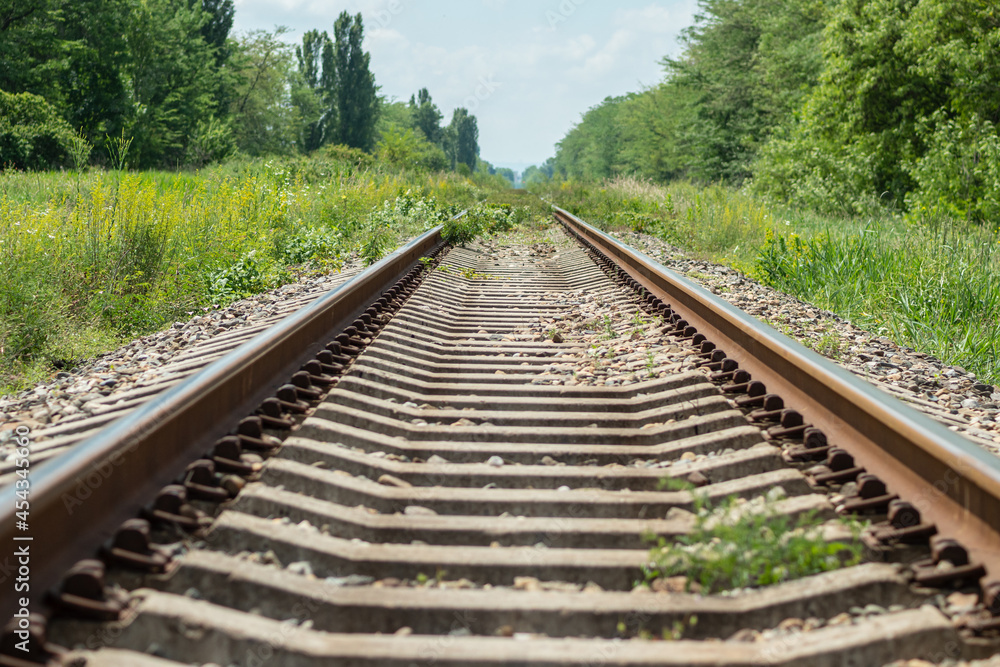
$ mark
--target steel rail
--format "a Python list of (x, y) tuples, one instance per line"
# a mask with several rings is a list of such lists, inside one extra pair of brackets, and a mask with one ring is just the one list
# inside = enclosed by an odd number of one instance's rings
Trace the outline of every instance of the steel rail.
[(571, 232), (613, 260), (648, 291), (664, 301), (756, 379), (765, 383), (769, 392), (779, 394), (808, 421), (826, 433), (830, 443), (849, 452), (860, 466), (884, 480), (889, 490), (917, 507), (926, 523), (935, 523), (940, 535), (958, 540), (967, 550), (971, 561), (985, 565), (988, 581), (1000, 580), (1000, 460), (957, 434), (696, 285), (642, 253), (614, 239), (562, 209), (554, 207), (556, 218)]
[[(125, 519), (134, 517), (159, 489), (178, 477), (189, 464), (286, 382), (300, 367), (363, 313), (378, 297), (418, 264), (419, 258), (443, 247), (440, 225), (417, 238), (346, 283), (272, 327), (168, 391), (78, 445), (73, 450), (30, 473), (28, 530), (17, 530), (14, 484), (0, 491), (0, 572), (10, 580), (19, 569), (14, 549), (27, 544), (30, 554), (30, 596), (33, 612), (44, 608), (44, 595), (77, 560), (91, 557)], [(8, 619), (16, 610), (17, 593), (0, 598), (0, 618)]]

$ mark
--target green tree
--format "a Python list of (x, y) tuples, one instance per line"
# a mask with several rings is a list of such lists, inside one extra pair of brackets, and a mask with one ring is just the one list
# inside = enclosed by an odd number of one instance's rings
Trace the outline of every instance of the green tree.
[(443, 140), (443, 131), (440, 124), (443, 117), (437, 106), (433, 104), (428, 88), (422, 88), (416, 96), (411, 96), (409, 107), (413, 116), (415, 127), (422, 131), (426, 139), (433, 144), (441, 145)]
[(54, 0), (8, 0), (0, 9), (0, 90), (14, 93), (27, 92), (43, 95), (51, 91), (64, 54), (62, 40), (58, 37), (59, 19), (58, 8)]
[(616, 98), (608, 97), (600, 104), (593, 107), (585, 113), (579, 124), (574, 127), (558, 145), (556, 159), (557, 168), (568, 177), (591, 179), (602, 179), (613, 175), (619, 171), (619, 154), (621, 147), (621, 138), (620, 115), (625, 98), (621, 97)]
[(215, 58), (214, 63), (217, 75), (213, 93), (217, 109), (221, 115), (229, 109), (236, 94), (234, 87), (236, 83), (233, 76), (232, 68), (227, 66), (234, 52), (235, 42), (229, 38), (234, 21), (235, 9), (233, 0), (188, 0), (192, 4), (199, 5), (202, 11), (204, 22), (200, 31), (203, 41), (213, 50)]
[(392, 125), (383, 132), (376, 149), (377, 157), (394, 166), (410, 168), (421, 170), (441, 170), (447, 167), (447, 160), (441, 148), (431, 143), (418, 131), (396, 125)]
[(469, 114), (467, 109), (461, 107), (454, 110), (451, 122), (445, 133), (445, 150), (453, 169), (458, 169), (459, 165), (466, 165), (470, 172), (475, 170), (479, 156), (478, 133), (478, 124), (475, 116)]
[[(233, 25), (235, 9), (233, 0), (200, 0), (202, 10), (206, 18), (200, 32), (205, 43), (215, 51), (217, 65), (221, 66), (229, 56), (228, 39)], [(193, 3), (199, 0), (192, 0)]]
[(61, 6), (59, 31), (62, 36), (66, 58), (55, 85), (61, 94), (53, 96), (51, 91), (44, 93), (53, 103), (63, 102), (62, 114), (73, 127), (81, 130), (88, 140), (97, 147), (96, 155), (105, 155), (105, 136), (119, 135), (135, 112), (128, 85), (127, 70), (131, 56), (125, 36), (128, 32), (129, 4), (126, 0), (81, 0)]
[(664, 60), (665, 81), (640, 92), (606, 100), (589, 110), (559, 144), (556, 160), (557, 171), (569, 177), (596, 179), (627, 173), (656, 179), (691, 178), (706, 182), (724, 180), (737, 185), (750, 176), (758, 153), (776, 132), (790, 125), (803, 98), (816, 83), (823, 63), (819, 43), (831, 0), (700, 0), (695, 22), (683, 35), (684, 52), (677, 58)]
[(303, 151), (310, 153), (326, 143), (335, 123), (333, 101), (334, 95), (333, 58), (332, 45), (327, 33), (312, 29), (304, 34), (302, 45), (295, 48), (298, 64), (298, 76), (292, 87), (292, 100), (299, 113), (301, 125), (299, 142)]
[(682, 39), (685, 49), (681, 58), (663, 60), (669, 85), (677, 94), (676, 102), (689, 105), (684, 124), (674, 129), (674, 135), (690, 157), (686, 170), (688, 175), (707, 181), (722, 179), (739, 184), (751, 174), (751, 165), (762, 145), (776, 128), (789, 122), (805, 91), (816, 84), (823, 63), (819, 46), (827, 11), (826, 0), (700, 0), (695, 24), (685, 31)]
[(524, 186), (528, 186), (535, 183), (540, 183), (545, 181), (554, 177), (556, 171), (555, 166), (555, 158), (548, 158), (545, 163), (539, 166), (533, 165), (529, 166), (524, 172), (521, 179)]
[(259, 30), (246, 33), (234, 44), (231, 65), (235, 75), (234, 98), (229, 114), (236, 146), (247, 155), (287, 154), (295, 150), (297, 142), (296, 110), (292, 103), (288, 82), (292, 76), (294, 57), (292, 48), (280, 38), (289, 30), (279, 26), (274, 32)]
[(819, 83), (801, 108), (801, 121), (790, 134), (769, 145), (758, 168), (758, 189), (820, 208), (856, 213), (876, 203), (913, 204), (940, 209), (977, 220), (985, 215), (975, 201), (983, 199), (996, 184), (988, 164), (998, 142), (995, 125), (1000, 119), (1000, 73), (996, 56), (1000, 42), (1000, 11), (991, 3), (963, 0), (946, 3), (935, 0), (843, 0), (834, 12), (824, 36), (825, 69)]
[(499, 175), (508, 180), (512, 187), (516, 182), (516, 174), (512, 169), (508, 168), (495, 168), (495, 174)]
[(369, 68), (370, 54), (364, 51), (362, 45), (364, 32), (361, 14), (352, 17), (344, 10), (334, 24), (333, 69), (334, 78), (332, 82), (334, 87), (333, 108), (336, 112), (336, 131), (330, 138), (338, 143), (368, 151), (373, 148), (375, 140), (375, 130), (380, 104), (374, 77)]
[(385, 132), (393, 128), (400, 128), (417, 130), (411, 110), (411, 107), (406, 103), (382, 99), (378, 120), (376, 127), (376, 132), (380, 136)]
[(72, 3), (58, 3), (47, 0), (15, 0), (0, 10), (0, 89), (15, 93), (28, 92), (43, 96), (72, 127), (80, 129), (89, 141), (101, 145), (106, 134), (117, 134), (133, 111), (126, 80), (125, 70), (130, 54), (124, 36), (127, 31), (130, 12), (127, 0), (82, 0)]
[(134, 137), (129, 160), (139, 167), (172, 166), (186, 163), (188, 143), (192, 137), (204, 135), (215, 117), (216, 103), (213, 95), (217, 82), (214, 53), (202, 38), (201, 31), (206, 17), (199, 6), (191, 7), (177, 0), (149, 0), (134, 5), (126, 39), (131, 53), (127, 74), (131, 83), (131, 96), (135, 111), (130, 127), (125, 131)]
[(659, 181), (663, 181), (691, 177), (694, 173), (698, 152), (693, 134), (687, 130), (697, 124), (697, 109), (692, 91), (675, 86), (667, 81), (636, 95), (630, 95), (622, 104), (619, 120), (622, 129), (621, 148), (617, 156), (619, 168), (626, 173), (632, 173)]

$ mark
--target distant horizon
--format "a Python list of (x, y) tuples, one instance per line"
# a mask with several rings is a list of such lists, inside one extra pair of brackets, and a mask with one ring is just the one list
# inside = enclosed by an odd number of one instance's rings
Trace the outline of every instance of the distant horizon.
[(299, 45), (306, 30), (331, 30), (339, 12), (361, 13), (365, 24), (365, 49), (371, 53), (371, 69), (384, 97), (404, 102), (425, 86), (448, 123), (455, 108), (465, 105), (478, 119), (481, 158), (500, 168), (509, 168), (519, 173), (555, 155), (555, 145), (579, 121), (583, 113), (607, 97), (621, 95), (658, 83), (662, 78), (661, 58), (679, 53), (678, 33), (692, 23), (697, 0), (638, 1), (626, 0), (611, 5), (590, 0), (552, 0), (540, 3), (527, 0), (480, 0), (476, 2), (442, 0), (421, 6), (414, 0), (343, 0), (325, 3), (312, 0), (237, 0), (233, 31), (272, 30), (280, 24), (290, 29), (283, 39)]

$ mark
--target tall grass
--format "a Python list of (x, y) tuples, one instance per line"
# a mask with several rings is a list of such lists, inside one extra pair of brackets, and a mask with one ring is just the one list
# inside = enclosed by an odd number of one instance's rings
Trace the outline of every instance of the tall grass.
[(756, 273), (771, 285), (847, 317), (861, 327), (886, 334), (894, 340), (963, 367), (994, 383), (1000, 379), (1000, 277), (996, 272), (998, 253), (996, 234), (961, 222), (932, 227), (899, 222), (892, 224), (869, 225), (859, 233), (842, 235), (820, 234), (804, 240), (798, 236), (769, 235), (755, 264)]
[[(1000, 235), (993, 229), (958, 221), (897, 216), (888, 211), (867, 219), (835, 219), (778, 205), (722, 186), (699, 187), (686, 182), (660, 186), (624, 177), (600, 185), (563, 183), (548, 195), (583, 217), (612, 230), (628, 229), (652, 233), (697, 254), (727, 263), (776, 288), (852, 320), (858, 326), (972, 371), (987, 382), (1000, 383), (1000, 278), (996, 270), (1000, 254)], [(642, 211), (644, 217), (629, 216), (628, 211)]]
[(438, 221), (450, 211), (486, 197), (484, 188), (458, 175), (403, 172), (322, 155), (291, 160), (234, 162), (199, 172), (0, 173), (0, 393), (22, 387), (132, 336), (147, 333), (194, 312), (277, 285), (292, 278), (286, 266), (311, 261), (330, 268), (374, 238), (381, 253)]

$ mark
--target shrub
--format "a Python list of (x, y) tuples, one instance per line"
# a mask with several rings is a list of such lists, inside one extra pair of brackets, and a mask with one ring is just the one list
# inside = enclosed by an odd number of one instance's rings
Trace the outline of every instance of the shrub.
[(443, 150), (425, 139), (421, 133), (408, 128), (402, 128), (397, 125), (391, 125), (384, 133), (377, 147), (377, 154), (380, 159), (395, 167), (434, 171), (444, 170), (447, 165), (447, 158)]
[(313, 156), (332, 161), (346, 163), (358, 170), (363, 170), (372, 167), (374, 160), (372, 156), (362, 150), (344, 145), (338, 144), (333, 144), (322, 147)]
[(336, 229), (305, 227), (297, 227), (293, 233), (282, 236), (276, 238), (275, 249), (277, 257), (290, 264), (301, 264), (317, 260), (335, 259), (339, 253), (340, 232)]
[(277, 277), (270, 272), (267, 263), (257, 258), (255, 251), (250, 251), (234, 263), (211, 272), (207, 275), (209, 299), (214, 303), (223, 304), (249, 297), (264, 291), (278, 282)]
[(231, 125), (212, 116), (205, 120), (199, 121), (187, 147), (187, 156), (186, 160), (189, 165), (199, 167), (212, 162), (218, 162), (227, 158), (235, 152), (236, 146)]
[(81, 154), (85, 141), (76, 135), (68, 123), (61, 118), (50, 104), (42, 97), (28, 93), (12, 94), (0, 90), (0, 169), (40, 170), (70, 166), (74, 164), (74, 156)]

